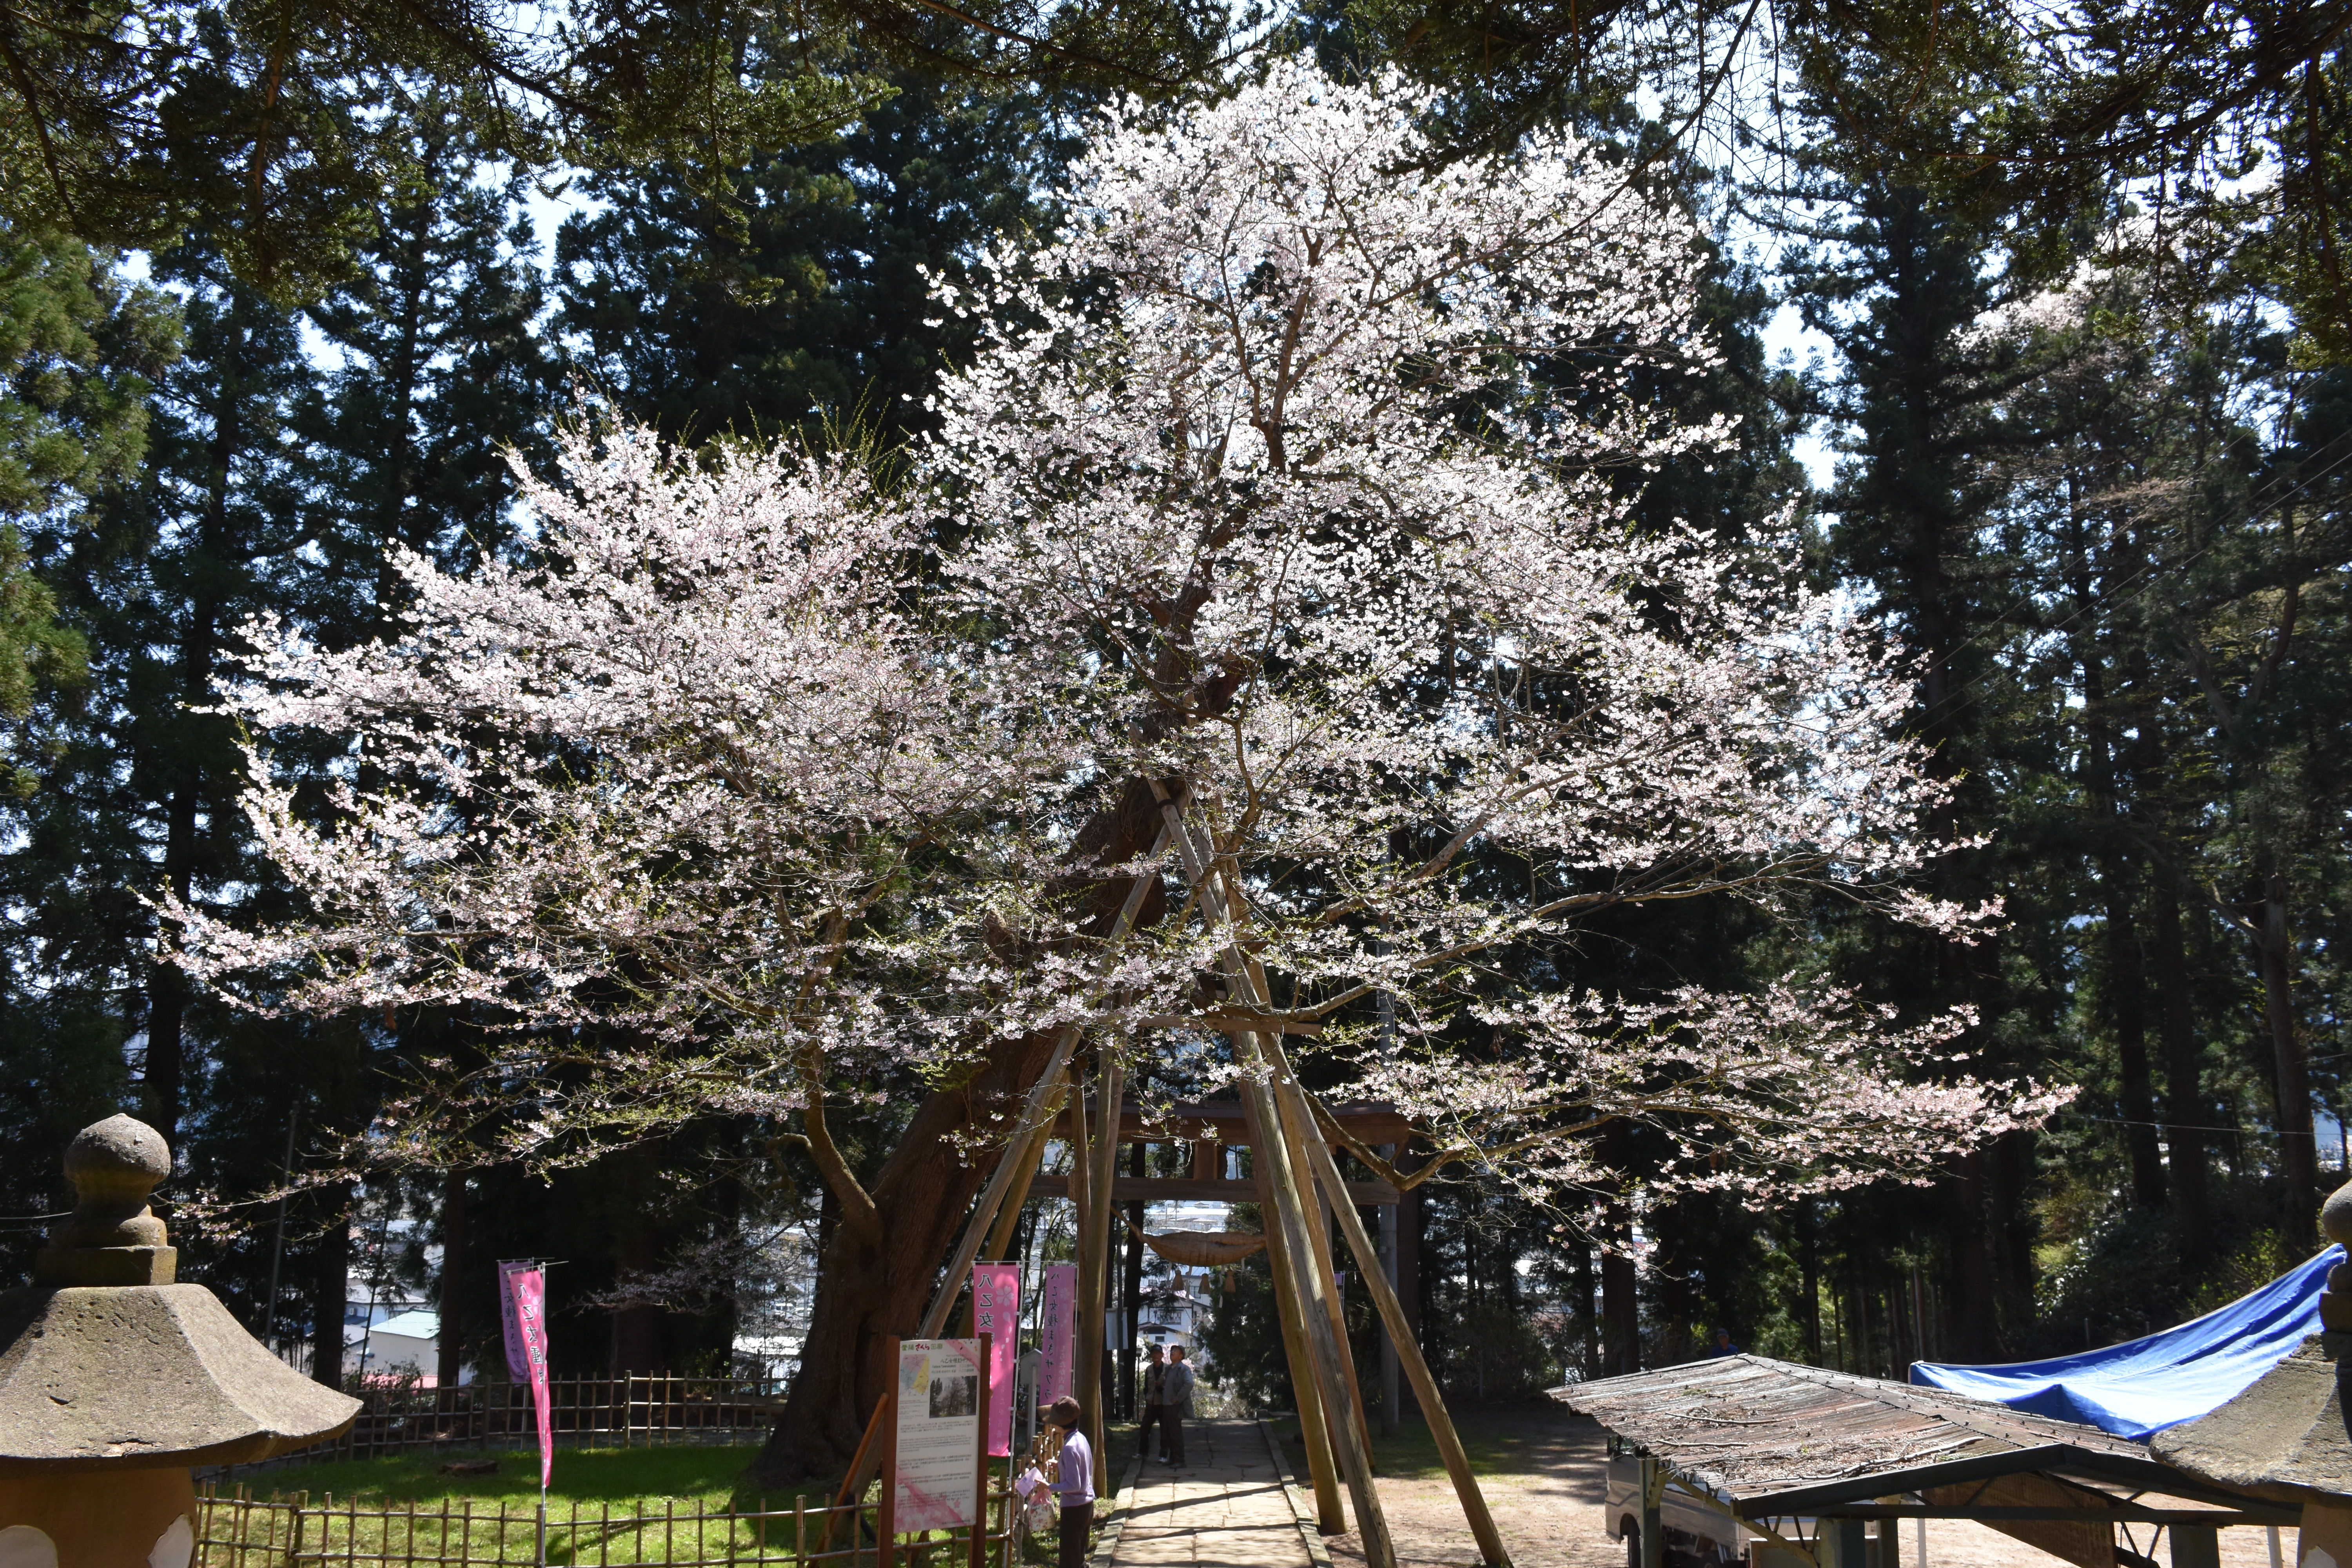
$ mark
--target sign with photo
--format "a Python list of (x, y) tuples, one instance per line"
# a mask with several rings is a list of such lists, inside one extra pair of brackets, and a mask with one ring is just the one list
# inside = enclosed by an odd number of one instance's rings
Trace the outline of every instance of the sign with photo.
[(898, 1352), (892, 1531), (900, 1533), (968, 1526), (978, 1519), (982, 1465), (982, 1398), (985, 1376), (981, 1339), (901, 1340)]

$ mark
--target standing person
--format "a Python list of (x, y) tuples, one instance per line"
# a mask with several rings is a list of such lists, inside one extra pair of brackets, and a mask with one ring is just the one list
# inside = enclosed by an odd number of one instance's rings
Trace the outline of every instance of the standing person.
[[(1138, 1435), (1139, 1457), (1150, 1458), (1152, 1432), (1164, 1419), (1164, 1384), (1167, 1370), (1162, 1345), (1155, 1343), (1150, 1347), (1149, 1363), (1144, 1373), (1141, 1423)], [(1160, 1441), (1160, 1452), (1163, 1457), (1169, 1452), (1169, 1442), (1163, 1428)]]
[(1086, 1568), (1096, 1493), (1092, 1485), (1095, 1461), (1091, 1447), (1083, 1432), (1081, 1405), (1075, 1398), (1066, 1395), (1055, 1401), (1049, 1409), (1049, 1421), (1064, 1431), (1052, 1484), (1060, 1502), (1058, 1549), (1058, 1568)]
[(1165, 1371), (1161, 1384), (1162, 1405), (1159, 1423), (1161, 1436), (1161, 1462), (1172, 1467), (1184, 1465), (1182, 1421), (1188, 1413), (1195, 1378), (1186, 1360), (1186, 1348), (1180, 1343), (1171, 1348), (1171, 1359)]

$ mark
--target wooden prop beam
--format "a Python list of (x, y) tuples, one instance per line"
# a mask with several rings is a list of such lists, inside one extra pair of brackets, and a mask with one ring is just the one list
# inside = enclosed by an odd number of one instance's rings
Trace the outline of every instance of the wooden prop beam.
[[(1297, 1173), (1307, 1217), (1312, 1255), (1337, 1347), (1343, 1383), (1356, 1396), (1348, 1401), (1345, 1415), (1354, 1424), (1356, 1441), (1370, 1464), (1371, 1438), (1361, 1388), (1345, 1321), (1344, 1300), (1339, 1289), (1330, 1239), (1330, 1220), (1333, 1205), (1328, 1196), (1318, 1194), (1311, 1163), (1304, 1158), (1302, 1120), (1312, 1131), (1312, 1121), (1292, 1106), (1283, 1080), (1275, 1085), (1274, 1098)], [(1287, 1079), (1288, 1069), (1276, 1039), (1272, 1045), (1280, 1079)]]
[(1010, 1190), (981, 1256), (981, 1261), (997, 1262), (1006, 1259), (1023, 1209), (1034, 1188), (1046, 1143), (1050, 1142), (1053, 1123), (1051, 1116), (1040, 1125), (1027, 1148), (1020, 1155), (1020, 1173)]
[(1335, 1197), (1334, 1209), (1402, 1366), (1409, 1379), (1484, 1558), (1496, 1568), (1509, 1568), (1509, 1558), (1444, 1401), (1372, 1242), (1353, 1204), (1336, 1197), (1346, 1189), (1336, 1161), (1286, 1060), (1279, 1079), (1279, 1092), (1295, 1102), (1296, 1112), (1307, 1130), (1302, 1142), (1318, 1183)]
[(1079, 1240), (1079, 1312), (1076, 1388), (1087, 1416), (1089, 1440), (1096, 1456), (1103, 1454), (1106, 1418), (1102, 1385), (1107, 1340), (1108, 1258), (1114, 1173), (1119, 1145), (1115, 1136), (1106, 1135), (1116, 1127), (1116, 1111), (1123, 1089), (1123, 1069), (1114, 1049), (1102, 1050), (1095, 1139), (1090, 1154), (1089, 1199)]
[[(1250, 1109), (1254, 1160), (1266, 1168), (1285, 1245), (1294, 1262), (1294, 1279), (1306, 1289), (1299, 1304), (1312, 1362), (1330, 1419), (1328, 1424), (1349, 1490), (1368, 1568), (1395, 1568), (1394, 1548), (1373, 1479), (1369, 1447), (1362, 1442), (1361, 1393), (1349, 1375), (1329, 1306), (1332, 1282), (1320, 1268), (1306, 1207), (1299, 1153), (1287, 1135), (1269, 1079), (1278, 1070), (1279, 1041), (1255, 1031), (1236, 1029), (1234, 1037), (1248, 1057), (1241, 1081), (1242, 1102)], [(1215, 863), (1195, 844), (1164, 788), (1155, 780), (1152, 785), (1206, 920), (1222, 926), (1227, 945), (1223, 963), (1229, 996), (1246, 1005), (1270, 1011), (1263, 976), (1250, 963), (1237, 934), (1244, 907), (1230, 866)], [(1217, 883), (1223, 883), (1223, 900), (1212, 896)]]
[(894, 1335), (886, 1342), (891, 1368), (888, 1389), (881, 1403), (882, 1431), (878, 1457), (878, 1471), (881, 1480), (877, 1511), (877, 1532), (876, 1568), (892, 1568), (897, 1552), (895, 1506), (897, 1440), (898, 1421), (897, 1391), (901, 1340)]
[(1336, 1459), (1329, 1438), (1326, 1412), (1305, 1336), (1298, 1303), (1302, 1299), (1284, 1241), (1284, 1226), (1273, 1221), (1276, 1205), (1267, 1163), (1258, 1162), (1252, 1184), (1261, 1208), (1277, 1316), (1301, 1427), (1301, 1441), (1307, 1455), (1319, 1533), (1342, 1534), (1346, 1528)]

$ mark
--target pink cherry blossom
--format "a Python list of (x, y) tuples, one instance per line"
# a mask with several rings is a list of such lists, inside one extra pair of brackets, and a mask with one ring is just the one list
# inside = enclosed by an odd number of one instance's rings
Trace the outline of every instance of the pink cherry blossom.
[[(1624, 998), (1514, 971), (1528, 951), (1567, 952), (1594, 917), (1647, 900), (1743, 900), (1797, 923), (1825, 896), (1962, 940), (1994, 917), (1922, 897), (1941, 790), (1902, 731), (1906, 674), (1835, 602), (1796, 581), (1793, 538), (1727, 548), (1695, 528), (1640, 529), (1614, 477), (1724, 445), (1727, 426), (1685, 424), (1633, 390), (1715, 363), (1692, 318), (1702, 258), (1688, 220), (1636, 196), (1599, 150), (1553, 132), (1496, 158), (1432, 168), (1417, 91), (1394, 79), (1349, 87), (1291, 61), (1213, 106), (1109, 113), (1074, 176), (1058, 233), (996, 252), (940, 306), (979, 319), (981, 349), (936, 395), (940, 428), (893, 492), (844, 461), (732, 447), (692, 460), (627, 427), (571, 433), (561, 482), (525, 478), (540, 555), (459, 578), (399, 557), (414, 604), (397, 637), (334, 654), (261, 626), (248, 671), (222, 699), (257, 735), (247, 809), (303, 913), (257, 931), (177, 907), (184, 963), (251, 1005), (313, 1011), (461, 1005), (491, 1040), (484, 1063), (428, 1073), (376, 1136), (417, 1159), (455, 1105), (499, 1104), (516, 1153), (570, 1159), (715, 1110), (797, 1120), (827, 1169), (823, 1093), (908, 1067), (942, 1079), (1002, 1037), (1076, 1025), (1213, 1083), (1240, 1068), (1234, 1030), (1286, 1037), (1350, 1097), (1395, 1100), (1438, 1151), (1542, 1197), (1618, 1186), (1591, 1134), (1616, 1121), (1660, 1128), (1671, 1151), (1655, 1191), (1733, 1187), (1759, 1197), (1930, 1173), (1949, 1153), (2047, 1114), (2063, 1095), (1974, 1076), (1954, 1051), (1967, 1017), (1898, 1020), (1793, 978), (1747, 994)], [(1138, 780), (1158, 781), (1215, 886), (1191, 888), (1172, 850), (1150, 868), (1080, 865), (1069, 847)], [(1082, 935), (1089, 879), (1143, 870), (1167, 878), (1169, 916), (1112, 945)], [(276, 773), (266, 737), (296, 729), (351, 738), (322, 812)], [(1265, 1003), (1240, 1004), (1213, 984), (1241, 965), (1264, 973)]]

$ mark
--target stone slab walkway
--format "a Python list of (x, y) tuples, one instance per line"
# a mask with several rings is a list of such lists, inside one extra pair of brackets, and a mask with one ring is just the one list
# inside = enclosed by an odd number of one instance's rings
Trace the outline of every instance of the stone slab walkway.
[(1126, 1515), (1115, 1548), (1103, 1568), (1310, 1568), (1310, 1556), (1262, 1430), (1253, 1420), (1211, 1420), (1188, 1424), (1185, 1435), (1187, 1465), (1173, 1469), (1146, 1458), (1137, 1479), (1132, 1510)]

